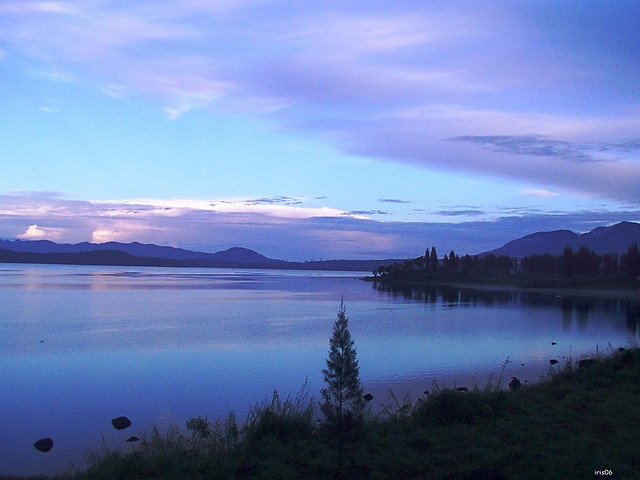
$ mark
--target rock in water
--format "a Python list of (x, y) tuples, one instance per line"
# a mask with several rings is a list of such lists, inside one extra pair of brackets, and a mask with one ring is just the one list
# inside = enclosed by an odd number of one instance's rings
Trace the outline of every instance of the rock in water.
[(48, 438), (43, 438), (36, 441), (33, 445), (36, 449), (42, 452), (49, 452), (53, 447), (54, 443), (52, 439), (47, 437)]
[(363, 398), (364, 398), (364, 400), (368, 402), (374, 399), (373, 395), (370, 393), (366, 393)]
[(114, 418), (110, 421), (115, 429), (120, 430), (128, 428), (132, 423), (130, 419), (124, 416), (121, 416)]
[(131, 436), (125, 441), (132, 443), (132, 442), (136, 442), (140, 440), (139, 437), (135, 436)]

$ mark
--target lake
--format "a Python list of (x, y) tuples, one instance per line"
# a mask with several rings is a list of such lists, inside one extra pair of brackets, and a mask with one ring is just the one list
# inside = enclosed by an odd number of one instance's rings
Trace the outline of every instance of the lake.
[[(242, 420), (251, 406), (269, 398), (276, 388), (282, 397), (296, 394), (307, 380), (310, 394), (318, 399), (332, 327), (343, 296), (357, 350), (364, 390), (374, 394), (373, 408), (389, 402), (388, 388), (401, 398), (409, 392), (414, 399), (436, 382), (441, 386), (484, 386), (488, 378), (516, 376), (531, 383), (550, 371), (549, 359), (565, 360), (626, 346), (638, 340), (639, 304), (627, 300), (585, 298), (527, 294), (516, 291), (461, 290), (448, 288), (392, 290), (358, 279), (362, 274), (351, 272), (65, 266), (0, 264), (0, 474), (33, 475), (83, 467), (86, 449), (130, 448), (124, 439), (150, 430), (153, 424), (162, 429), (197, 416), (219, 419), (233, 409)], [(126, 414), (134, 425), (119, 432), (110, 425), (111, 418)], [(42, 437), (53, 437), (55, 444), (49, 453), (38, 452), (32, 444)]]

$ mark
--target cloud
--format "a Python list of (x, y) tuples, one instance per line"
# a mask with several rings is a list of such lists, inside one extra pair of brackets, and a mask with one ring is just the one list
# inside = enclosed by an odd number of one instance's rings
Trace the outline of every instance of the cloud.
[(413, 203), (412, 201), (397, 199), (384, 198), (382, 199), (378, 199), (378, 202), (385, 203), (407, 204)]
[(245, 201), (246, 204), (255, 205), (272, 205), (276, 204), (283, 205), (299, 205), (303, 203), (300, 200), (296, 198), (284, 196), (276, 196), (274, 197), (265, 197), (254, 199), (250, 199)]
[(493, 152), (507, 153), (513, 155), (526, 155), (548, 157), (558, 157), (563, 159), (583, 162), (592, 161), (605, 161), (598, 157), (598, 153), (607, 152), (640, 152), (640, 140), (633, 140), (621, 143), (579, 143), (550, 139), (544, 136), (501, 136), (465, 136), (450, 138), (455, 142), (477, 144)]
[(640, 167), (637, 126), (640, 122), (640, 107), (634, 81), (637, 77), (638, 5), (632, 4), (574, 2), (557, 8), (534, 2), (428, 2), (370, 2), (365, 12), (357, 2), (318, 2), (298, 9), (279, 1), (140, 1), (136, 2), (84, 1), (12, 1), (0, 3), (0, 11), (8, 18), (0, 32), (4, 50), (25, 55), (45, 72), (67, 72), (72, 78), (95, 84), (98, 91), (120, 99), (151, 98), (165, 117), (174, 121), (195, 110), (255, 116), (282, 130), (310, 136), (346, 153), (427, 168), (505, 178), (551, 190), (564, 190), (640, 204)]
[(33, 71), (33, 76), (47, 80), (52, 82), (65, 83), (70, 83), (77, 82), (77, 79), (74, 75), (67, 72), (59, 71)]
[(43, 239), (47, 236), (47, 232), (45, 230), (41, 229), (35, 224), (29, 226), (27, 230), (22, 234), (18, 235), (18, 238), (25, 240)]
[(579, 232), (625, 220), (640, 221), (640, 216), (636, 208), (614, 211), (604, 208), (600, 211), (538, 213), (532, 208), (519, 208), (493, 221), (423, 222), (376, 221), (351, 215), (280, 217), (258, 211), (220, 211), (212, 209), (206, 202), (184, 200), (179, 204), (122, 201), (102, 202), (66, 199), (59, 194), (30, 192), (0, 196), (0, 238), (47, 239), (66, 243), (116, 241), (153, 243), (213, 252), (236, 246), (251, 248), (269, 257), (299, 261), (336, 258), (362, 259), (409, 258), (420, 254), (428, 247), (435, 246), (439, 252), (454, 250), (459, 253), (477, 253), (490, 250), (529, 233), (567, 228)]
[(556, 193), (549, 191), (545, 189), (528, 189), (521, 192), (525, 195), (528, 195), (546, 198), (549, 198), (558, 196), (558, 193)]
[(479, 216), (487, 214), (485, 211), (474, 209), (461, 209), (459, 210), (441, 210), (435, 213), (442, 216), (454, 216), (452, 217), (459, 216)]
[(78, 13), (76, 9), (74, 9), (68, 1), (17, 1), (5, 1), (0, 7), (0, 12), (7, 14), (21, 15), (40, 14), (76, 15)]
[(378, 210), (374, 209), (375, 210), (355, 210), (348, 212), (348, 215), (358, 217), (364, 217), (366, 218), (375, 215), (387, 216), (392, 214), (391, 212), (382, 210)]
[(48, 106), (44, 106), (40, 108), (40, 111), (44, 113), (56, 113), (60, 112), (60, 109), (56, 107)]

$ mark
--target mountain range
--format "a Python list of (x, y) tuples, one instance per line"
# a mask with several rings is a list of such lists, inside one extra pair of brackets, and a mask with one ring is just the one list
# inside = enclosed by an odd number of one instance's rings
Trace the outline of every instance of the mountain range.
[(372, 260), (328, 260), (301, 262), (291, 262), (269, 258), (251, 249), (236, 247), (214, 253), (199, 252), (167, 246), (160, 246), (153, 244), (109, 242), (97, 244), (85, 242), (74, 244), (61, 244), (46, 240), (29, 241), (0, 239), (0, 263), (29, 263), (138, 266), (191, 267), (222, 267), (321, 270), (371, 271), (380, 265), (402, 261), (398, 259)]
[(640, 224), (632, 222), (622, 222), (611, 226), (603, 227), (598, 227), (586, 233), (577, 234), (569, 230), (560, 230), (545, 232), (537, 232), (509, 242), (501, 247), (483, 254), (507, 255), (517, 257), (539, 254), (561, 255), (565, 247), (569, 246), (575, 251), (585, 246), (598, 254), (610, 253), (625, 254), (632, 243), (640, 244)]
[[(214, 253), (199, 252), (178, 248), (151, 244), (110, 242), (98, 244), (85, 242), (76, 244), (61, 244), (46, 240), (29, 241), (17, 240), (0, 240), (0, 263), (32, 263), (134, 266), (271, 268), (282, 269), (371, 271), (380, 266), (404, 261), (401, 259), (357, 260), (335, 260), (294, 262), (272, 259), (246, 248), (236, 247)], [(566, 230), (534, 233), (509, 242), (501, 247), (479, 255), (495, 254), (519, 257), (536, 254), (561, 255), (566, 245), (575, 250), (585, 246), (599, 254), (608, 253), (625, 253), (632, 243), (640, 244), (640, 223), (622, 222), (611, 226), (597, 228), (587, 233), (579, 234)]]

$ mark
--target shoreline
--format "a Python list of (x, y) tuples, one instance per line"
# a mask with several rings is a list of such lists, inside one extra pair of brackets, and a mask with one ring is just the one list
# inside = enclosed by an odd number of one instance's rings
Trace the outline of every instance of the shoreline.
[(234, 417), (212, 422), (196, 416), (197, 423), (165, 432), (150, 431), (142, 434), (143, 441), (123, 451), (109, 450), (95, 456), (86, 470), (69, 472), (53, 477), (8, 477), (0, 474), (0, 479), (26, 479), (47, 478), (85, 480), (100, 478), (175, 478), (179, 476), (214, 478), (299, 478), (305, 476), (328, 480), (337, 476), (367, 478), (374, 474), (379, 478), (423, 478), (424, 473), (437, 480), (480, 478), (472, 472), (490, 471), (502, 478), (538, 479), (542, 473), (549, 479), (586, 478), (597, 468), (606, 468), (618, 477), (631, 478), (637, 474), (637, 452), (633, 447), (639, 415), (635, 405), (640, 364), (640, 349), (621, 348), (609, 354), (598, 354), (558, 370), (539, 383), (503, 389), (488, 386), (461, 391), (438, 389), (424, 399), (414, 400), (399, 397), (389, 404), (383, 415), (368, 417), (358, 434), (346, 439), (344, 470), (337, 466), (335, 437), (327, 427), (316, 422), (305, 401), (281, 401), (275, 392), (273, 398), (255, 406), (253, 419), (241, 429)]

